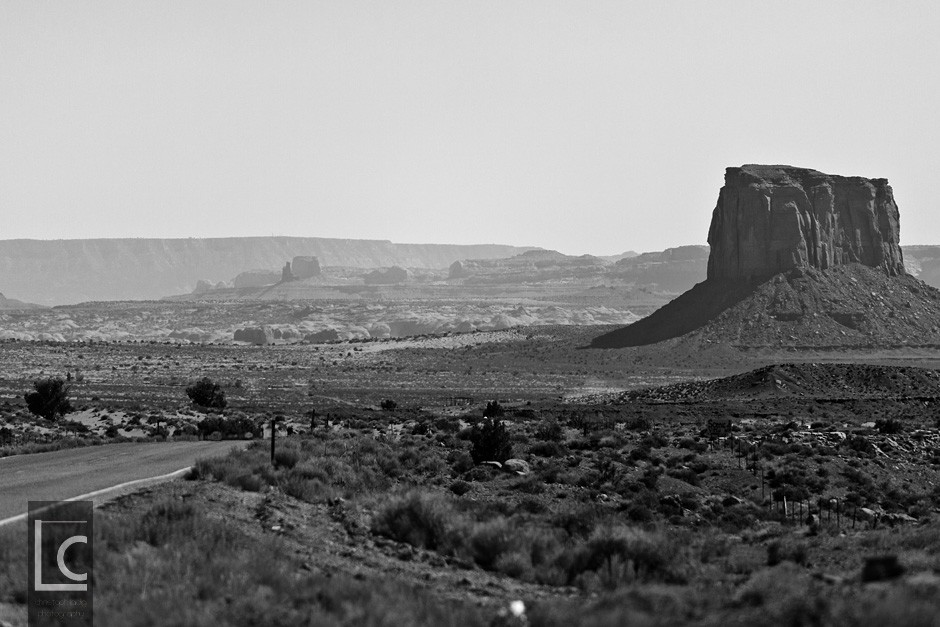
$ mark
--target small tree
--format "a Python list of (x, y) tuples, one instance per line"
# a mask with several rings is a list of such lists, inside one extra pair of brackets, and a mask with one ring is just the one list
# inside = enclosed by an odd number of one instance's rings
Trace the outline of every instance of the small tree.
[(483, 414), (484, 418), (500, 417), (504, 415), (504, 410), (502, 406), (495, 399), (494, 401), (488, 402), (484, 410)]
[(388, 411), (394, 411), (397, 407), (397, 402), (391, 399), (386, 399), (381, 402), (381, 409)]
[(512, 446), (509, 433), (502, 421), (491, 418), (484, 418), (481, 423), (473, 427), (470, 434), (470, 439), (472, 444), (471, 455), (475, 463), (480, 463), (484, 461), (494, 461), (503, 462), (512, 457)]
[(68, 397), (70, 386), (61, 378), (48, 378), (34, 381), (35, 391), (24, 394), (24, 398), (30, 412), (51, 421), (73, 410)]
[(224, 409), (227, 404), (224, 392), (220, 385), (214, 382), (207, 376), (185, 389), (188, 396), (194, 404), (207, 409)]

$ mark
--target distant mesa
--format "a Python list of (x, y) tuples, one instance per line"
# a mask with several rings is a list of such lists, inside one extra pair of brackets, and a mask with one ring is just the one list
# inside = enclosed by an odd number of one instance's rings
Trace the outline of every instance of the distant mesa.
[(291, 269), (294, 275), (301, 280), (320, 276), (322, 272), (318, 258), (315, 256), (295, 256), (291, 263)]
[(800, 346), (879, 344), (940, 341), (940, 330), (934, 321), (940, 319), (939, 291), (906, 274), (899, 238), (899, 211), (887, 180), (835, 176), (808, 169), (785, 166), (746, 165), (727, 169), (708, 235), (710, 247), (706, 279), (655, 312), (629, 326), (594, 339), (593, 347), (614, 348), (649, 344), (696, 332), (701, 340), (748, 345)]
[(30, 303), (26, 303), (20, 300), (7, 298), (0, 292), (0, 310), (20, 310), (42, 308), (42, 306)]
[(550, 280), (554, 278), (585, 276), (599, 276), (605, 274), (614, 264), (609, 260), (591, 255), (571, 256), (553, 250), (535, 249), (504, 259), (457, 260), (448, 268), (448, 280), (470, 279), (469, 283), (493, 283), (523, 280), (527, 282)]
[(308, 237), (271, 237), (149, 239), (0, 240), (0, 289), (25, 301), (49, 305), (58, 305), (92, 301), (149, 300), (190, 292), (200, 279), (215, 286), (221, 281), (229, 282), (237, 274), (254, 268), (277, 272), (269, 284), (279, 283), (284, 262), (291, 259), (292, 271), (300, 280), (317, 276), (312, 260), (306, 269), (300, 259), (315, 257), (317, 266), (358, 269), (360, 274), (371, 269), (394, 266), (444, 272), (456, 259), (508, 257), (529, 248), (500, 245), (399, 244), (386, 240), (364, 240)]
[(403, 283), (407, 281), (410, 277), (410, 273), (406, 269), (399, 266), (394, 266), (386, 269), (378, 269), (370, 272), (364, 275), (364, 280), (367, 285), (387, 285)]

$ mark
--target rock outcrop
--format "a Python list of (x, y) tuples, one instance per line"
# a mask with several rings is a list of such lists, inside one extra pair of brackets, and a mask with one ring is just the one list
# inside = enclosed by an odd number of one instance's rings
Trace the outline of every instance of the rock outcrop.
[(707, 237), (711, 247), (706, 279), (645, 318), (594, 339), (591, 346), (609, 348), (640, 346), (684, 336), (712, 345), (765, 346), (899, 346), (940, 341), (940, 328), (933, 322), (940, 317), (940, 293), (906, 273), (899, 242), (899, 212), (887, 180), (826, 175), (817, 171), (787, 166), (748, 165), (728, 169)]
[(273, 343), (274, 339), (274, 334), (272, 329), (268, 327), (249, 327), (235, 330), (233, 338), (236, 341), (248, 342), (257, 345), (265, 345)]
[(281, 282), (287, 282), (292, 281), (297, 279), (297, 278), (292, 271), (291, 262), (287, 261), (282, 269)]
[(260, 270), (251, 270), (241, 273), (234, 278), (233, 282), (234, 288), (253, 288), (262, 287), (278, 283), (282, 278), (282, 273), (273, 271)]
[(712, 219), (708, 240), (711, 247), (707, 278), (718, 281), (763, 278), (798, 267), (826, 269), (850, 262), (883, 269), (890, 276), (905, 274), (899, 240), (899, 213), (888, 180), (828, 175), (814, 170), (788, 166), (746, 165), (726, 169), (725, 180)]
[(294, 275), (299, 279), (305, 279), (315, 277), (321, 275), (321, 268), (317, 256), (295, 256), (291, 263), (291, 268)]

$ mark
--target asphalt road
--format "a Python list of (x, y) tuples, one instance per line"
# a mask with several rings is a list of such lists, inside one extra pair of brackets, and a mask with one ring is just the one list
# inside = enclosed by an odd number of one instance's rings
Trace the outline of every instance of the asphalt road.
[(0, 520), (26, 513), (29, 500), (61, 500), (87, 494), (128, 482), (165, 475), (192, 466), (197, 459), (227, 454), (234, 447), (243, 447), (247, 442), (233, 441), (224, 442), (200, 441), (195, 442), (145, 443), (121, 443), (34, 454), (13, 456), (0, 459)]

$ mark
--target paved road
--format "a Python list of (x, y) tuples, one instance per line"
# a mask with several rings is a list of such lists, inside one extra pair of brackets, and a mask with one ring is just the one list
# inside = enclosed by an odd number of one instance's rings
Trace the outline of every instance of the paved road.
[(58, 500), (83, 495), (127, 482), (168, 474), (193, 465), (196, 459), (227, 454), (233, 447), (242, 447), (247, 443), (234, 441), (224, 442), (201, 441), (196, 442), (146, 443), (121, 443), (34, 454), (13, 456), (0, 459), (0, 520), (26, 513), (29, 500)]

